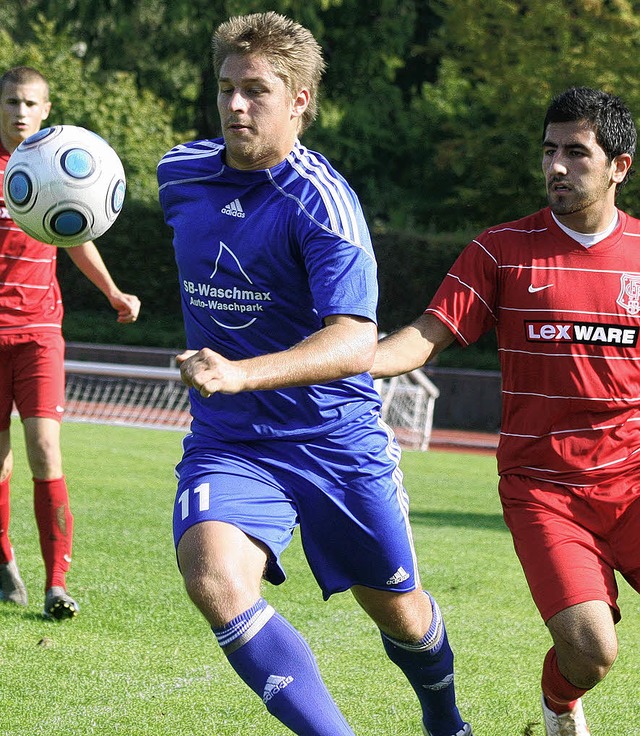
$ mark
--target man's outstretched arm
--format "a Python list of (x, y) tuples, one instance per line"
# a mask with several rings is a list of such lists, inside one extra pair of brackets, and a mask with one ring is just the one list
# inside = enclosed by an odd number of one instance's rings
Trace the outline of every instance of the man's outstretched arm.
[(436, 317), (430, 313), (424, 313), (412, 323), (386, 336), (379, 341), (374, 362), (371, 373), (374, 378), (382, 378), (406, 373), (422, 366), (431, 360), (440, 352), (453, 342), (454, 334)]

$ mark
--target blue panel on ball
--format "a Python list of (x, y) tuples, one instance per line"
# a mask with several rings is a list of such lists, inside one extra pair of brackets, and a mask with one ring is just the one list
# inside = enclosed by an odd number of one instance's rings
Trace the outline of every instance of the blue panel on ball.
[(30, 199), (33, 189), (32, 183), (30, 178), (25, 172), (19, 171), (15, 171), (10, 177), (8, 184), (8, 192), (11, 199), (17, 205), (22, 205)]
[(50, 223), (51, 229), (58, 235), (66, 237), (75, 236), (84, 230), (87, 225), (86, 219), (82, 213), (71, 210), (64, 210), (54, 215)]
[(45, 138), (51, 134), (55, 130), (55, 126), (45, 128), (35, 133), (23, 141), (19, 146), (19, 148), (26, 147), (33, 144), (37, 143)]
[(62, 167), (65, 172), (74, 178), (79, 179), (83, 179), (89, 176), (94, 171), (94, 159), (88, 151), (78, 148), (73, 148), (65, 152), (61, 160)]
[(124, 201), (126, 186), (124, 181), (119, 180), (113, 192), (112, 199), (112, 208), (115, 213), (119, 213), (122, 208)]

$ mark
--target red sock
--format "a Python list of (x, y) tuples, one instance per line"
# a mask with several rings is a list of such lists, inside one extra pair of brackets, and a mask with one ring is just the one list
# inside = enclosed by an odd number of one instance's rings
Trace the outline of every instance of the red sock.
[(73, 531), (73, 517), (70, 510), (68, 494), (65, 477), (52, 480), (42, 480), (34, 479), (34, 503), (35, 515), (39, 533), (41, 550), (45, 565), (46, 577), (45, 591), (54, 586), (60, 586), (66, 589), (66, 574), (70, 568)]
[(570, 711), (575, 705), (577, 700), (583, 696), (588, 690), (578, 688), (573, 685), (563, 676), (559, 670), (555, 648), (551, 648), (545, 658), (543, 666), (542, 681), (542, 689), (548, 708), (558, 714), (560, 714)]
[(12, 549), (8, 534), (10, 515), (10, 475), (4, 481), (0, 482), (0, 565), (9, 562), (13, 557)]

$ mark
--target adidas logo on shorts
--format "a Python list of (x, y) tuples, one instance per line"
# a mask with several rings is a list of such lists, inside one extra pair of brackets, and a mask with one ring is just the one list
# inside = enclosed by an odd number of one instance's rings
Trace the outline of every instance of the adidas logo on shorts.
[(397, 585), (408, 579), (410, 576), (404, 569), (401, 565), (396, 572), (386, 583), (389, 586)]

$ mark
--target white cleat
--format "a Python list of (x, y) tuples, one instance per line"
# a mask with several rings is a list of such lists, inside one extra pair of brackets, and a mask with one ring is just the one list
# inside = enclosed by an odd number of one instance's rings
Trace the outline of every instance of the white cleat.
[(542, 698), (542, 707), (546, 732), (546, 736), (590, 736), (590, 732), (586, 722), (581, 701), (579, 698), (574, 708), (570, 711), (562, 714), (557, 714), (548, 708), (543, 695)]

